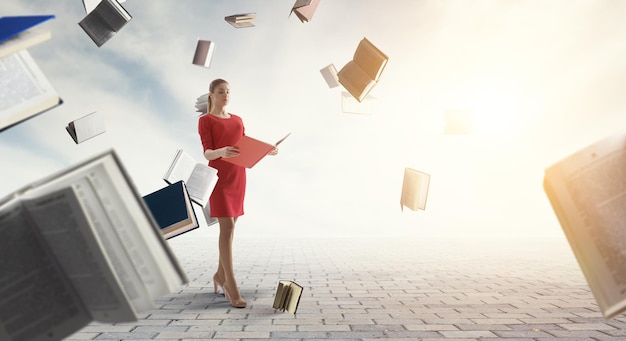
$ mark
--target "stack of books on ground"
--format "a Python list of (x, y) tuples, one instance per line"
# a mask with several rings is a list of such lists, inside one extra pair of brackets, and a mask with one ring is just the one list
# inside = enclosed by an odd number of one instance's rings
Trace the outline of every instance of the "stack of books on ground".
[(165, 239), (169, 239), (190, 231), (199, 227), (198, 221), (190, 198), (185, 185), (183, 181), (181, 180), (144, 196), (143, 199), (157, 222)]
[(186, 275), (163, 237), (157, 224), (115, 152), (110, 150), (24, 187), (0, 200), (0, 227), (2, 260), (0, 264), (1, 281), (0, 290), (0, 340), (62, 340), (92, 322), (115, 323), (136, 321), (139, 315), (156, 308), (155, 299), (175, 292), (188, 282)]
[(56, 90), (39, 67), (27, 49), (50, 39), (52, 32), (41, 29), (38, 25), (56, 17), (53, 15), (36, 15), (32, 16), (12, 16), (0, 18), (0, 132), (59, 105), (63, 102)]
[(105, 132), (105, 125), (103, 116), (98, 112), (94, 112), (87, 115), (83, 116), (68, 123), (66, 130), (77, 145), (85, 141), (101, 134)]
[(255, 26), (253, 22), (256, 18), (256, 14), (254, 13), (246, 13), (242, 14), (237, 14), (225, 17), (225, 20), (234, 27), (237, 28), (253, 27)]
[(606, 319), (611, 319), (626, 311), (626, 235), (625, 231), (626, 217), (626, 134), (619, 133), (600, 140), (579, 150), (550, 166), (545, 171), (543, 187), (570, 246), (584, 275), (601, 312)]
[(79, 23), (79, 25), (97, 46), (101, 47), (125, 26), (132, 18), (132, 17), (117, 0), (102, 0), (93, 8), (93, 2), (84, 2), (85, 10), (87, 14)]
[(274, 309), (282, 311), (287, 311), (293, 314), (295, 314), (299, 305), (300, 300), (303, 292), (303, 287), (295, 282), (290, 280), (280, 280), (278, 284), (273, 305)]

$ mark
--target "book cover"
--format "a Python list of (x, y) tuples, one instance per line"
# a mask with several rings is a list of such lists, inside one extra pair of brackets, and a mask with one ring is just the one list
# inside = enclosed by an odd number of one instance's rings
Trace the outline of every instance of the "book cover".
[(293, 281), (289, 280), (280, 280), (278, 283), (274, 301), (273, 306), (274, 309), (283, 311), (287, 311), (293, 314), (295, 314), (298, 308), (299, 304), (303, 291), (303, 287), (297, 283)]
[(72, 138), (76, 144), (78, 144), (101, 134), (105, 132), (105, 124), (103, 116), (98, 112), (93, 112), (89, 114), (72, 121), (66, 126), (66, 130)]
[(160, 228), (164, 238), (169, 239), (190, 231), (199, 227), (193, 206), (185, 185), (183, 181), (179, 181), (144, 196), (143, 198)]
[(378, 83), (384, 69), (388, 61), (389, 57), (379, 49), (366, 38), (363, 38), (359, 43), (352, 59), (338, 71), (337, 75), (339, 83), (352, 95), (360, 102), (367, 96), (374, 86)]
[(426, 173), (407, 167), (404, 171), (404, 176), (402, 185), (400, 205), (402, 211), (405, 206), (413, 211), (417, 211), (418, 209), (425, 210), (429, 187), (430, 179), (430, 175)]
[(198, 39), (194, 56), (192, 60), (192, 64), (200, 66), (207, 68), (210, 68), (211, 63), (215, 48), (215, 43), (211, 41)]
[(24, 49), (0, 59), (0, 77), (3, 81), (0, 84), (0, 119), (0, 131), (7, 129), (47, 111), (62, 104), (63, 102), (56, 90), (49, 81), (30, 54), (27, 49)]
[(262, 159), (272, 151), (275, 147), (286, 139), (291, 134), (288, 134), (273, 145), (245, 135), (233, 146), (238, 147), (239, 155), (234, 157), (224, 158), (222, 160), (247, 168), (252, 168)]
[(626, 219), (626, 147), (626, 134), (618, 133), (595, 142), (569, 155), (547, 168), (544, 175), (543, 187), (560, 225), (602, 314), (607, 320), (626, 312), (626, 272), (623, 265), (626, 264), (626, 236), (623, 232)]
[(329, 65), (321, 69), (320, 72), (321, 73), (329, 88), (334, 88), (339, 86), (340, 84), (338, 81), (336, 68), (333, 64), (329, 64)]
[(55, 18), (55, 15), (32, 15), (28, 16), (8, 16), (0, 17), (0, 43), (30, 29), (42, 23), (51, 19)]
[(312, 18), (319, 4), (320, 0), (297, 0), (293, 6), (290, 14), (295, 13), (298, 18), (302, 23), (311, 21)]

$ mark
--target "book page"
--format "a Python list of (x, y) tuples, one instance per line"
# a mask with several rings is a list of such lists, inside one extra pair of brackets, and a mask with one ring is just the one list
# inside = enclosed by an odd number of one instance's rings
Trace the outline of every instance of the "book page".
[(0, 299), (0, 339), (5, 340), (2, 335), (9, 335), (12, 340), (23, 341), (59, 340), (77, 331), (92, 320), (83, 307), (78, 296), (74, 292), (68, 278), (63, 273), (52, 255), (37, 232), (33, 222), (20, 202), (13, 200), (0, 208), (0, 260)]
[(221, 160), (228, 162), (247, 168), (251, 168), (275, 148), (275, 146), (246, 135), (245, 135), (234, 145), (239, 148), (239, 155), (234, 157), (224, 158)]
[[(120, 248), (111, 250), (111, 242), (103, 228), (111, 229), (111, 226), (102, 226), (102, 221), (94, 218), (93, 227), (86, 214), (93, 215), (99, 204), (87, 179), (84, 178), (73, 185), (57, 191), (31, 199), (24, 199), (24, 204), (47, 244), (51, 246), (52, 252), (69, 278), (94, 320), (102, 322), (133, 322), (137, 317), (122, 288), (120, 281), (112, 270), (112, 264), (120, 265), (119, 254), (111, 254), (112, 263), (105, 252), (116, 251), (124, 254)], [(124, 287), (132, 294), (137, 295), (131, 283)], [(29, 196), (38, 195), (37, 191), (32, 191)], [(79, 201), (86, 203), (83, 207)], [(119, 276), (123, 279), (128, 276)]]
[(349, 61), (338, 73), (338, 80), (345, 88), (353, 96), (360, 102), (366, 97), (368, 93), (375, 83), (367, 73), (357, 64), (353, 61)]
[(56, 91), (47, 78), (35, 62), (27, 50), (21, 50), (21, 51), (0, 59), (0, 131), (9, 126), (24, 120), (56, 105), (59, 103), (59, 97)]
[(616, 136), (601, 141), (578, 152), (547, 169), (544, 186), (570, 244), (602, 312), (608, 319), (626, 310), (626, 273), (623, 268), (626, 263), (626, 238), (623, 227), (626, 220), (626, 137)]
[(217, 169), (200, 163), (196, 164), (189, 180), (186, 184), (189, 195), (192, 199), (202, 206), (207, 205), (210, 196), (218, 180), (217, 173)]
[(104, 119), (101, 113), (97, 112), (94, 112), (79, 118), (73, 121), (73, 128), (76, 138), (76, 143), (80, 143), (91, 138), (101, 134), (105, 132), (105, 124)]
[(371, 79), (377, 82), (389, 58), (384, 54), (370, 42), (366, 39), (363, 39), (359, 44), (355, 52), (353, 60), (368, 74)]
[(163, 178), (168, 184), (172, 184), (181, 180), (186, 183), (188, 183), (190, 178), (197, 163), (192, 157), (181, 149), (177, 150), (171, 163)]

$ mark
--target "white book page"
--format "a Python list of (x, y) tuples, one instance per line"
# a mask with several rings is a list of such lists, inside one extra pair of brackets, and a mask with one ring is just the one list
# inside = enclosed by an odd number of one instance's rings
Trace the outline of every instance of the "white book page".
[(181, 180), (188, 183), (195, 166), (197, 162), (189, 155), (185, 152), (179, 148), (176, 153), (172, 162), (168, 170), (163, 178), (168, 184), (172, 184)]
[[(136, 320), (137, 316), (122, 289), (120, 281), (115, 274), (106, 254), (106, 250), (88, 218), (85, 211), (94, 210), (99, 204), (87, 179), (83, 178), (69, 187), (30, 199), (23, 199), (28, 210), (47, 244), (51, 246), (53, 253), (81, 298), (83, 303), (90, 312), (93, 319), (102, 322), (127, 322)], [(31, 191), (28, 196), (39, 195), (38, 191)], [(104, 243), (111, 244), (110, 240), (104, 239)], [(85, 206), (81, 205), (80, 201), (86, 202)], [(112, 255), (116, 261), (118, 255)], [(95, 224), (101, 224), (96, 219)]]
[(622, 135), (603, 140), (576, 153), (546, 170), (547, 191), (564, 231), (595, 297), (605, 317), (610, 318), (621, 312), (626, 310), (626, 273), (623, 266), (626, 262), (626, 234), (623, 227), (626, 220), (626, 139)]
[(105, 132), (105, 124), (104, 119), (101, 113), (97, 112), (94, 112), (77, 119), (73, 121), (76, 137), (77, 143), (80, 143), (86, 140), (96, 136)]
[(187, 186), (188, 192), (191, 198), (202, 206), (206, 206), (210, 196), (217, 182), (217, 169), (200, 163), (196, 164), (189, 180), (186, 184)]
[(56, 91), (30, 55), (28, 50), (24, 49), (16, 53), (0, 59), (0, 129), (23, 120), (54, 106), (59, 103), (59, 97)]
[(0, 211), (0, 234), (2, 242), (0, 249), (0, 297), (0, 340), (12, 339), (33, 341), (48, 340), (59, 340), (77, 331), (92, 320), (88, 313), (81, 304), (68, 279), (61, 270), (35, 228), (33, 222), (20, 202), (14, 200), (4, 205)]

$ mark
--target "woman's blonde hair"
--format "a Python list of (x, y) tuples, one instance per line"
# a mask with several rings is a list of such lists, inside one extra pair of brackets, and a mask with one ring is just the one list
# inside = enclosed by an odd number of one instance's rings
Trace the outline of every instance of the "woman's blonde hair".
[(213, 109), (214, 105), (211, 98), (210, 94), (214, 92), (215, 88), (221, 84), (225, 83), (228, 84), (226, 80), (218, 78), (219, 79), (215, 79), (210, 83), (209, 88), (209, 92), (207, 102), (207, 113), (210, 113)]

